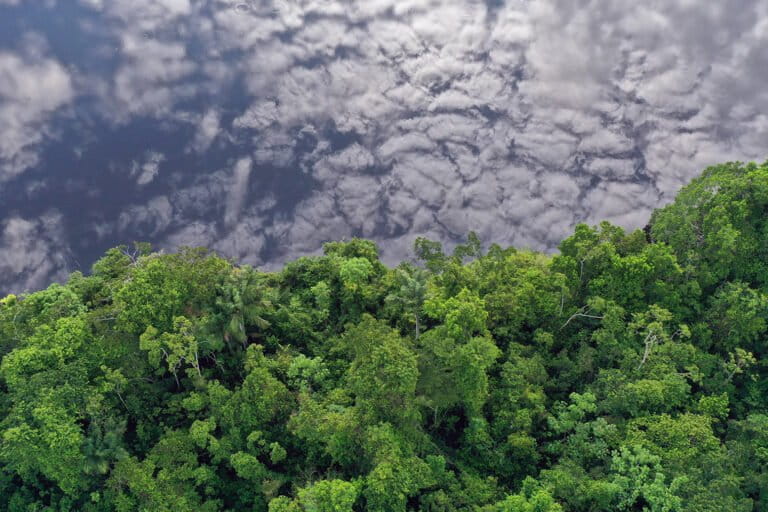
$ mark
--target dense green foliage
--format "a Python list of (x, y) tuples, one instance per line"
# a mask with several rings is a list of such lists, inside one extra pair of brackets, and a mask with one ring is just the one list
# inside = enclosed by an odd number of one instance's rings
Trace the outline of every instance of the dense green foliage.
[(300, 258), (276, 273), (263, 273), (197, 250), (157, 255), (144, 246), (112, 249), (94, 265), (92, 275), (72, 274), (67, 283), (21, 297), (8, 296), (0, 302), (0, 488), (3, 511), (225, 511), (313, 512), (382, 511), (563, 512), (567, 511), (734, 512), (768, 510), (768, 165), (733, 163), (709, 168), (668, 206), (655, 212), (647, 230), (629, 233), (606, 223), (596, 227), (579, 225), (554, 256), (492, 246), (486, 252), (473, 234), (449, 256), (437, 243), (421, 239), (414, 245), (418, 260), (390, 269), (379, 262), (376, 245), (364, 240), (325, 244), (325, 256)]

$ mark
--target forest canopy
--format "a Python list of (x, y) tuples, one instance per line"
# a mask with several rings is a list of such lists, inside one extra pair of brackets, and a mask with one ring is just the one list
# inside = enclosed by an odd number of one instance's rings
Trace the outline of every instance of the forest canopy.
[(654, 212), (646, 229), (629, 232), (608, 223), (578, 226), (553, 255), (483, 244), (474, 234), (448, 254), (438, 242), (418, 238), (413, 259), (390, 269), (379, 260), (377, 245), (364, 239), (326, 243), (323, 256), (298, 258), (272, 274), (232, 263), (202, 249), (185, 249), (175, 254), (153, 253), (147, 244), (109, 249), (87, 276), (77, 272), (42, 291), (0, 299), (0, 508), (12, 511), (139, 511), (398, 512), (402, 511), (543, 512), (647, 511), (652, 512), (741, 512), (768, 510), (768, 165), (729, 163), (708, 168), (667, 206)]

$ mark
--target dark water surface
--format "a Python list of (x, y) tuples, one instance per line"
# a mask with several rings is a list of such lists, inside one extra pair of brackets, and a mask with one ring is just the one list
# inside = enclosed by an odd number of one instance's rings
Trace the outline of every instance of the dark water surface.
[(654, 7), (623, 0), (586, 2), (491, 0), (252, 0), (0, 0), (0, 293), (36, 289), (77, 269), (85, 270), (108, 247), (143, 239), (163, 248), (202, 244), (243, 262), (273, 268), (289, 258), (316, 252), (324, 241), (357, 235), (379, 240), (387, 262), (406, 257), (415, 236), (428, 236), (451, 243), (473, 229), (486, 241), (551, 250), (579, 221), (611, 220), (629, 228), (643, 226), (653, 208), (665, 202), (705, 166), (725, 160), (764, 160), (768, 151), (768, 3), (748, 0), (735, 7), (669, 1)]

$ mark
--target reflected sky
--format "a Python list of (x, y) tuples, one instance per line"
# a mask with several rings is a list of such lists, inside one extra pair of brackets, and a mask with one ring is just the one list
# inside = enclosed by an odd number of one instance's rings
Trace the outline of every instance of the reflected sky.
[(75, 270), (85, 270), (106, 248), (139, 239), (170, 250), (180, 245), (204, 245), (236, 260), (272, 269), (288, 259), (317, 252), (324, 241), (359, 235), (378, 240), (389, 263), (407, 256), (416, 235), (452, 243), (474, 229), (483, 240), (549, 250), (578, 223), (607, 219), (629, 228), (643, 226), (652, 209), (664, 203), (705, 166), (727, 160), (764, 160), (768, 154), (768, 2), (745, 0), (736, 5), (677, 2), (521, 0), (0, 0), (0, 292), (36, 289)]

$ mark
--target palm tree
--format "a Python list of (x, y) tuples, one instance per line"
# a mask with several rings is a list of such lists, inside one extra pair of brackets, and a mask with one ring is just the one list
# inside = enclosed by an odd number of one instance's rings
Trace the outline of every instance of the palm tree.
[(112, 463), (126, 458), (130, 454), (121, 446), (126, 427), (126, 421), (108, 417), (92, 422), (89, 427), (89, 433), (82, 446), (82, 451), (85, 457), (85, 472), (93, 475), (103, 475), (108, 472)]
[(266, 329), (270, 324), (262, 315), (264, 310), (272, 306), (271, 302), (265, 298), (264, 288), (258, 281), (258, 273), (247, 267), (242, 268), (234, 268), (231, 274), (221, 286), (216, 303), (218, 321), (224, 341), (229, 344), (233, 342), (246, 346), (250, 327), (254, 326), (260, 329)]
[(408, 271), (401, 268), (398, 272), (397, 278), (400, 284), (400, 288), (395, 292), (388, 295), (385, 299), (386, 303), (403, 309), (412, 316), (415, 324), (415, 339), (418, 340), (420, 333), (420, 322), (421, 308), (426, 296), (426, 285), (428, 273), (423, 269), (417, 268), (413, 268)]

